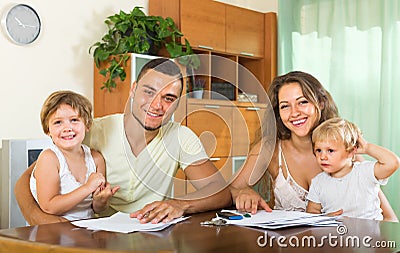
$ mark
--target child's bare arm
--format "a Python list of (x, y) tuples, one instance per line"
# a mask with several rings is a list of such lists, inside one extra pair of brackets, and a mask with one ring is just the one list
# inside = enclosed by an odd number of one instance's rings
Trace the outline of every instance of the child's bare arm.
[(50, 150), (45, 150), (39, 156), (34, 174), (36, 179), (38, 203), (42, 210), (47, 213), (57, 215), (61, 215), (70, 210), (89, 195), (96, 190), (97, 187), (104, 183), (105, 180), (103, 175), (99, 173), (93, 173), (90, 175), (87, 183), (67, 194), (60, 194), (60, 180), (58, 170), (58, 159), (54, 153)]
[[(112, 196), (117, 192), (120, 187), (118, 186), (112, 188), (110, 184), (107, 181), (105, 184), (100, 187), (99, 186), (93, 194), (93, 202), (92, 206), (95, 213), (100, 213), (106, 210), (109, 205), (109, 201)], [(97, 172), (103, 174), (105, 178), (106, 176), (106, 167), (105, 163), (104, 158), (100, 152), (91, 149), (91, 153), (96, 165), (96, 170)]]
[(104, 211), (108, 208), (110, 198), (118, 191), (120, 187), (118, 186), (112, 188), (108, 181), (105, 185), (104, 189), (103, 189), (99, 187), (93, 194), (93, 211), (96, 213), (100, 213)]
[(377, 179), (384, 179), (390, 176), (399, 168), (400, 164), (400, 159), (396, 154), (389, 150), (385, 148), (372, 143), (368, 143), (361, 135), (358, 140), (358, 144), (357, 153), (362, 154), (366, 154), (376, 159), (377, 161), (374, 168), (374, 174)]
[(316, 203), (312, 201), (308, 200), (308, 202), (306, 210), (307, 213), (321, 214), (322, 207), (320, 203)]

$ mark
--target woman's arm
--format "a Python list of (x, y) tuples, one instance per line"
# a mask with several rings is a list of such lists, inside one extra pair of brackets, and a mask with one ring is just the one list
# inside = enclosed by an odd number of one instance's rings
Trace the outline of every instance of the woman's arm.
[(269, 162), (269, 158), (271, 158), (274, 148), (273, 146), (263, 143), (259, 142), (253, 146), (239, 174), (231, 184), (229, 188), (232, 196), (233, 201), (236, 205), (236, 208), (241, 211), (247, 211), (253, 213), (255, 213), (259, 207), (267, 211), (271, 211), (271, 209), (262, 197), (255, 191), (251, 187), (259, 181), (265, 173), (267, 169)]
[(382, 212), (383, 218), (383, 220), (388, 221), (397, 222), (399, 221), (397, 217), (388, 200), (382, 190), (380, 190), (378, 194), (380, 200)]
[(54, 215), (48, 214), (42, 211), (33, 197), (30, 191), (29, 182), (30, 180), (30, 176), (35, 165), (33, 162), (21, 176), (16, 183), (14, 189), (14, 193), (18, 204), (21, 211), (27, 222), (31, 225), (37, 225), (41, 224), (54, 223), (66, 221), (66, 219), (62, 217)]

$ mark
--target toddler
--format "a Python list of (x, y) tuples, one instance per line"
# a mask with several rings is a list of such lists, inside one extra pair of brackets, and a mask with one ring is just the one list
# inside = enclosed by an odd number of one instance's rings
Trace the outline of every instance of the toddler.
[[(306, 211), (312, 213), (330, 213), (343, 209), (343, 215), (352, 217), (382, 220), (382, 211), (380, 208), (380, 201), (378, 197), (380, 186), (386, 184), (388, 177), (392, 175), (399, 167), (399, 158), (392, 152), (385, 148), (365, 141), (361, 134), (359, 128), (349, 121), (339, 118), (333, 118), (324, 122), (314, 130), (312, 136), (313, 150), (319, 164), (323, 171), (312, 179), (307, 199), (308, 203)], [(377, 160), (375, 161), (369, 161), (355, 162), (355, 158), (356, 154), (366, 154)]]

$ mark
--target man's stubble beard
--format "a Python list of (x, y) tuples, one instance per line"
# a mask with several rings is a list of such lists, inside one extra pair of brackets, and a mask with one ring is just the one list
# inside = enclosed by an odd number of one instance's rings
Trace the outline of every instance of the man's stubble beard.
[(163, 123), (165, 121), (161, 121), (163, 122), (159, 125), (160, 126), (152, 127), (146, 126), (132, 111), (131, 113), (132, 115), (143, 128), (148, 131), (155, 131), (160, 129), (162, 125), (166, 124), (164, 123)]

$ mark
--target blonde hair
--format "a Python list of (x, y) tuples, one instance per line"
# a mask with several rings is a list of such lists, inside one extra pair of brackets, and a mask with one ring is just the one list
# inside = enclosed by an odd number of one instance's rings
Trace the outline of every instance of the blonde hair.
[(85, 97), (77, 93), (70, 91), (65, 90), (63, 91), (57, 91), (50, 94), (43, 104), (42, 109), (40, 115), (41, 120), (42, 128), (45, 134), (49, 134), (49, 119), (56, 111), (62, 104), (68, 105), (78, 112), (79, 117), (81, 117), (84, 121), (86, 128), (89, 129), (93, 123), (92, 110), (92, 105), (90, 101)]
[(316, 142), (321, 142), (334, 140), (335, 141), (341, 141), (344, 145), (347, 152), (351, 151), (359, 145), (357, 141), (361, 133), (360, 129), (353, 123), (341, 118), (332, 118), (327, 120), (319, 125), (319, 126), (315, 128), (312, 134), (312, 141), (313, 149)]

